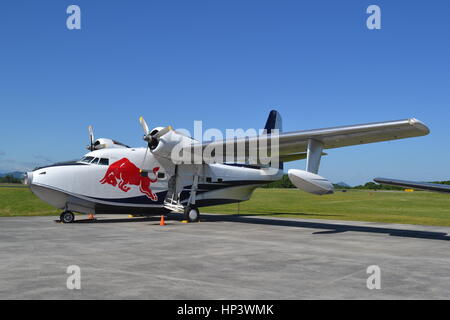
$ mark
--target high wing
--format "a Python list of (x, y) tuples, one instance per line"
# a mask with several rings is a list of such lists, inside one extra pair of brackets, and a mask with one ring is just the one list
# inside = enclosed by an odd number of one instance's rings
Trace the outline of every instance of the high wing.
[(438, 184), (434, 183), (418, 182), (402, 180), (382, 178), (375, 178), (374, 181), (380, 184), (390, 185), (395, 186), (411, 188), (430, 191), (446, 193), (450, 193), (450, 185)]
[[(430, 132), (427, 126), (417, 119), (410, 119), (345, 126), (281, 133), (279, 135), (279, 152), (280, 160), (285, 162), (298, 160), (306, 158), (311, 141), (314, 141), (320, 144), (320, 155), (322, 149), (329, 149), (378, 142), (422, 136), (426, 135)], [(186, 152), (192, 152), (193, 148), (224, 148), (221, 150), (233, 150), (235, 152), (241, 148), (245, 148), (246, 152), (258, 145), (256, 141), (261, 141), (261, 136), (250, 137), (204, 142), (200, 144), (196, 143), (184, 148)]]
[[(140, 121), (145, 133), (144, 140), (148, 142), (148, 149), (159, 162), (171, 162), (175, 167), (173, 175), (182, 175), (180, 172), (190, 172), (184, 175), (190, 179), (194, 178), (191, 195), (195, 199), (196, 182), (198, 184), (199, 172), (208, 167), (203, 164), (223, 164), (242, 166), (251, 165), (259, 169), (258, 174), (262, 177), (274, 178), (280, 176), (283, 171), (283, 163), (302, 159), (306, 159), (306, 166), (305, 170), (292, 169), (288, 171), (289, 178), (296, 187), (304, 191), (319, 195), (329, 194), (333, 192), (333, 183), (318, 174), (321, 158), (325, 154), (323, 150), (362, 144), (408, 138), (427, 135), (429, 131), (426, 125), (414, 118), (403, 120), (326, 128), (283, 133), (281, 114), (275, 110), (271, 110), (267, 119), (265, 127), (258, 135), (254, 130), (247, 130), (244, 137), (234, 137), (224, 140), (204, 141), (197, 141), (170, 127), (154, 129), (150, 131), (144, 119), (141, 116)], [(217, 166), (226, 172), (228, 168)], [(235, 130), (236, 134), (244, 132), (241, 130)], [(175, 194), (181, 192), (177, 188)]]
[(323, 143), (323, 149), (328, 149), (385, 141), (414, 137), (426, 135), (429, 133), (429, 130), (423, 123), (416, 119), (408, 119), (404, 120), (381, 122), (357, 125), (336, 127), (330, 128), (284, 133), (280, 134), (279, 140), (280, 148), (280, 155), (283, 155), (307, 151), (308, 140), (312, 139)]

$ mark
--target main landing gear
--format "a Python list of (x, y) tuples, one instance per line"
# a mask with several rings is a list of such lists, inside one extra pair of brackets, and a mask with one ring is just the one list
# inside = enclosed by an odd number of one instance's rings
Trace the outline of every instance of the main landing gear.
[(171, 177), (168, 182), (168, 191), (164, 200), (164, 206), (165, 208), (175, 212), (182, 213), (185, 221), (192, 222), (198, 222), (200, 219), (200, 214), (198, 208), (195, 206), (196, 194), (198, 187), (199, 174), (196, 172), (193, 177), (193, 181), (192, 185), (190, 189), (190, 196), (185, 205), (181, 204), (180, 198), (180, 194), (182, 190), (182, 186), (180, 187), (181, 183), (177, 183), (178, 170), (178, 166), (175, 166), (175, 173)]
[(61, 213), (60, 217), (60, 221), (63, 223), (70, 223), (74, 222), (75, 218), (74, 214), (70, 211), (65, 211)]
[(197, 207), (193, 205), (189, 205), (185, 207), (184, 212), (184, 219), (188, 221), (189, 222), (198, 222), (200, 218), (200, 213)]

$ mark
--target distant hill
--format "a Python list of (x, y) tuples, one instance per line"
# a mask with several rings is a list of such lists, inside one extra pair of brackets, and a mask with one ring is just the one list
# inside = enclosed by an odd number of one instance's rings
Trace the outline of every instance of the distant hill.
[(346, 188), (352, 188), (351, 186), (344, 182), (339, 182), (334, 184), (335, 187)]

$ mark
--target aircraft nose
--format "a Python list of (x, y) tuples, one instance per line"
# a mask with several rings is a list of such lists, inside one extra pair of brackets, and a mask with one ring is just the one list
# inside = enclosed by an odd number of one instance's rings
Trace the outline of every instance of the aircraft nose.
[(33, 178), (33, 172), (27, 172), (25, 176), (24, 183), (25, 184), (29, 185), (30, 186), (32, 182)]

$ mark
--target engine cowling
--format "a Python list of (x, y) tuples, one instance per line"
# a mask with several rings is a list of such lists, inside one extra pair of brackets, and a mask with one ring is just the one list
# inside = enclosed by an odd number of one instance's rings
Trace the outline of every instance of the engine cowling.
[[(192, 139), (181, 134), (173, 130), (172, 130), (157, 139), (152, 139), (150, 144), (150, 148), (153, 154), (167, 158), (171, 158), (173, 149), (177, 146), (184, 146), (188, 145), (192, 143)], [(153, 130), (160, 129), (157, 128)]]
[(334, 192), (334, 188), (331, 182), (324, 178), (316, 174), (309, 172), (301, 170), (296, 169), (292, 169), (288, 171), (288, 176), (290, 180), (297, 188), (306, 192), (318, 195), (332, 194)]
[[(129, 148), (129, 147), (117, 141), (107, 138), (98, 138), (100, 139), (96, 139), (92, 146), (93, 149), (91, 150), (98, 150), (108, 148)], [(90, 146), (85, 147), (89, 150), (90, 150)]]

